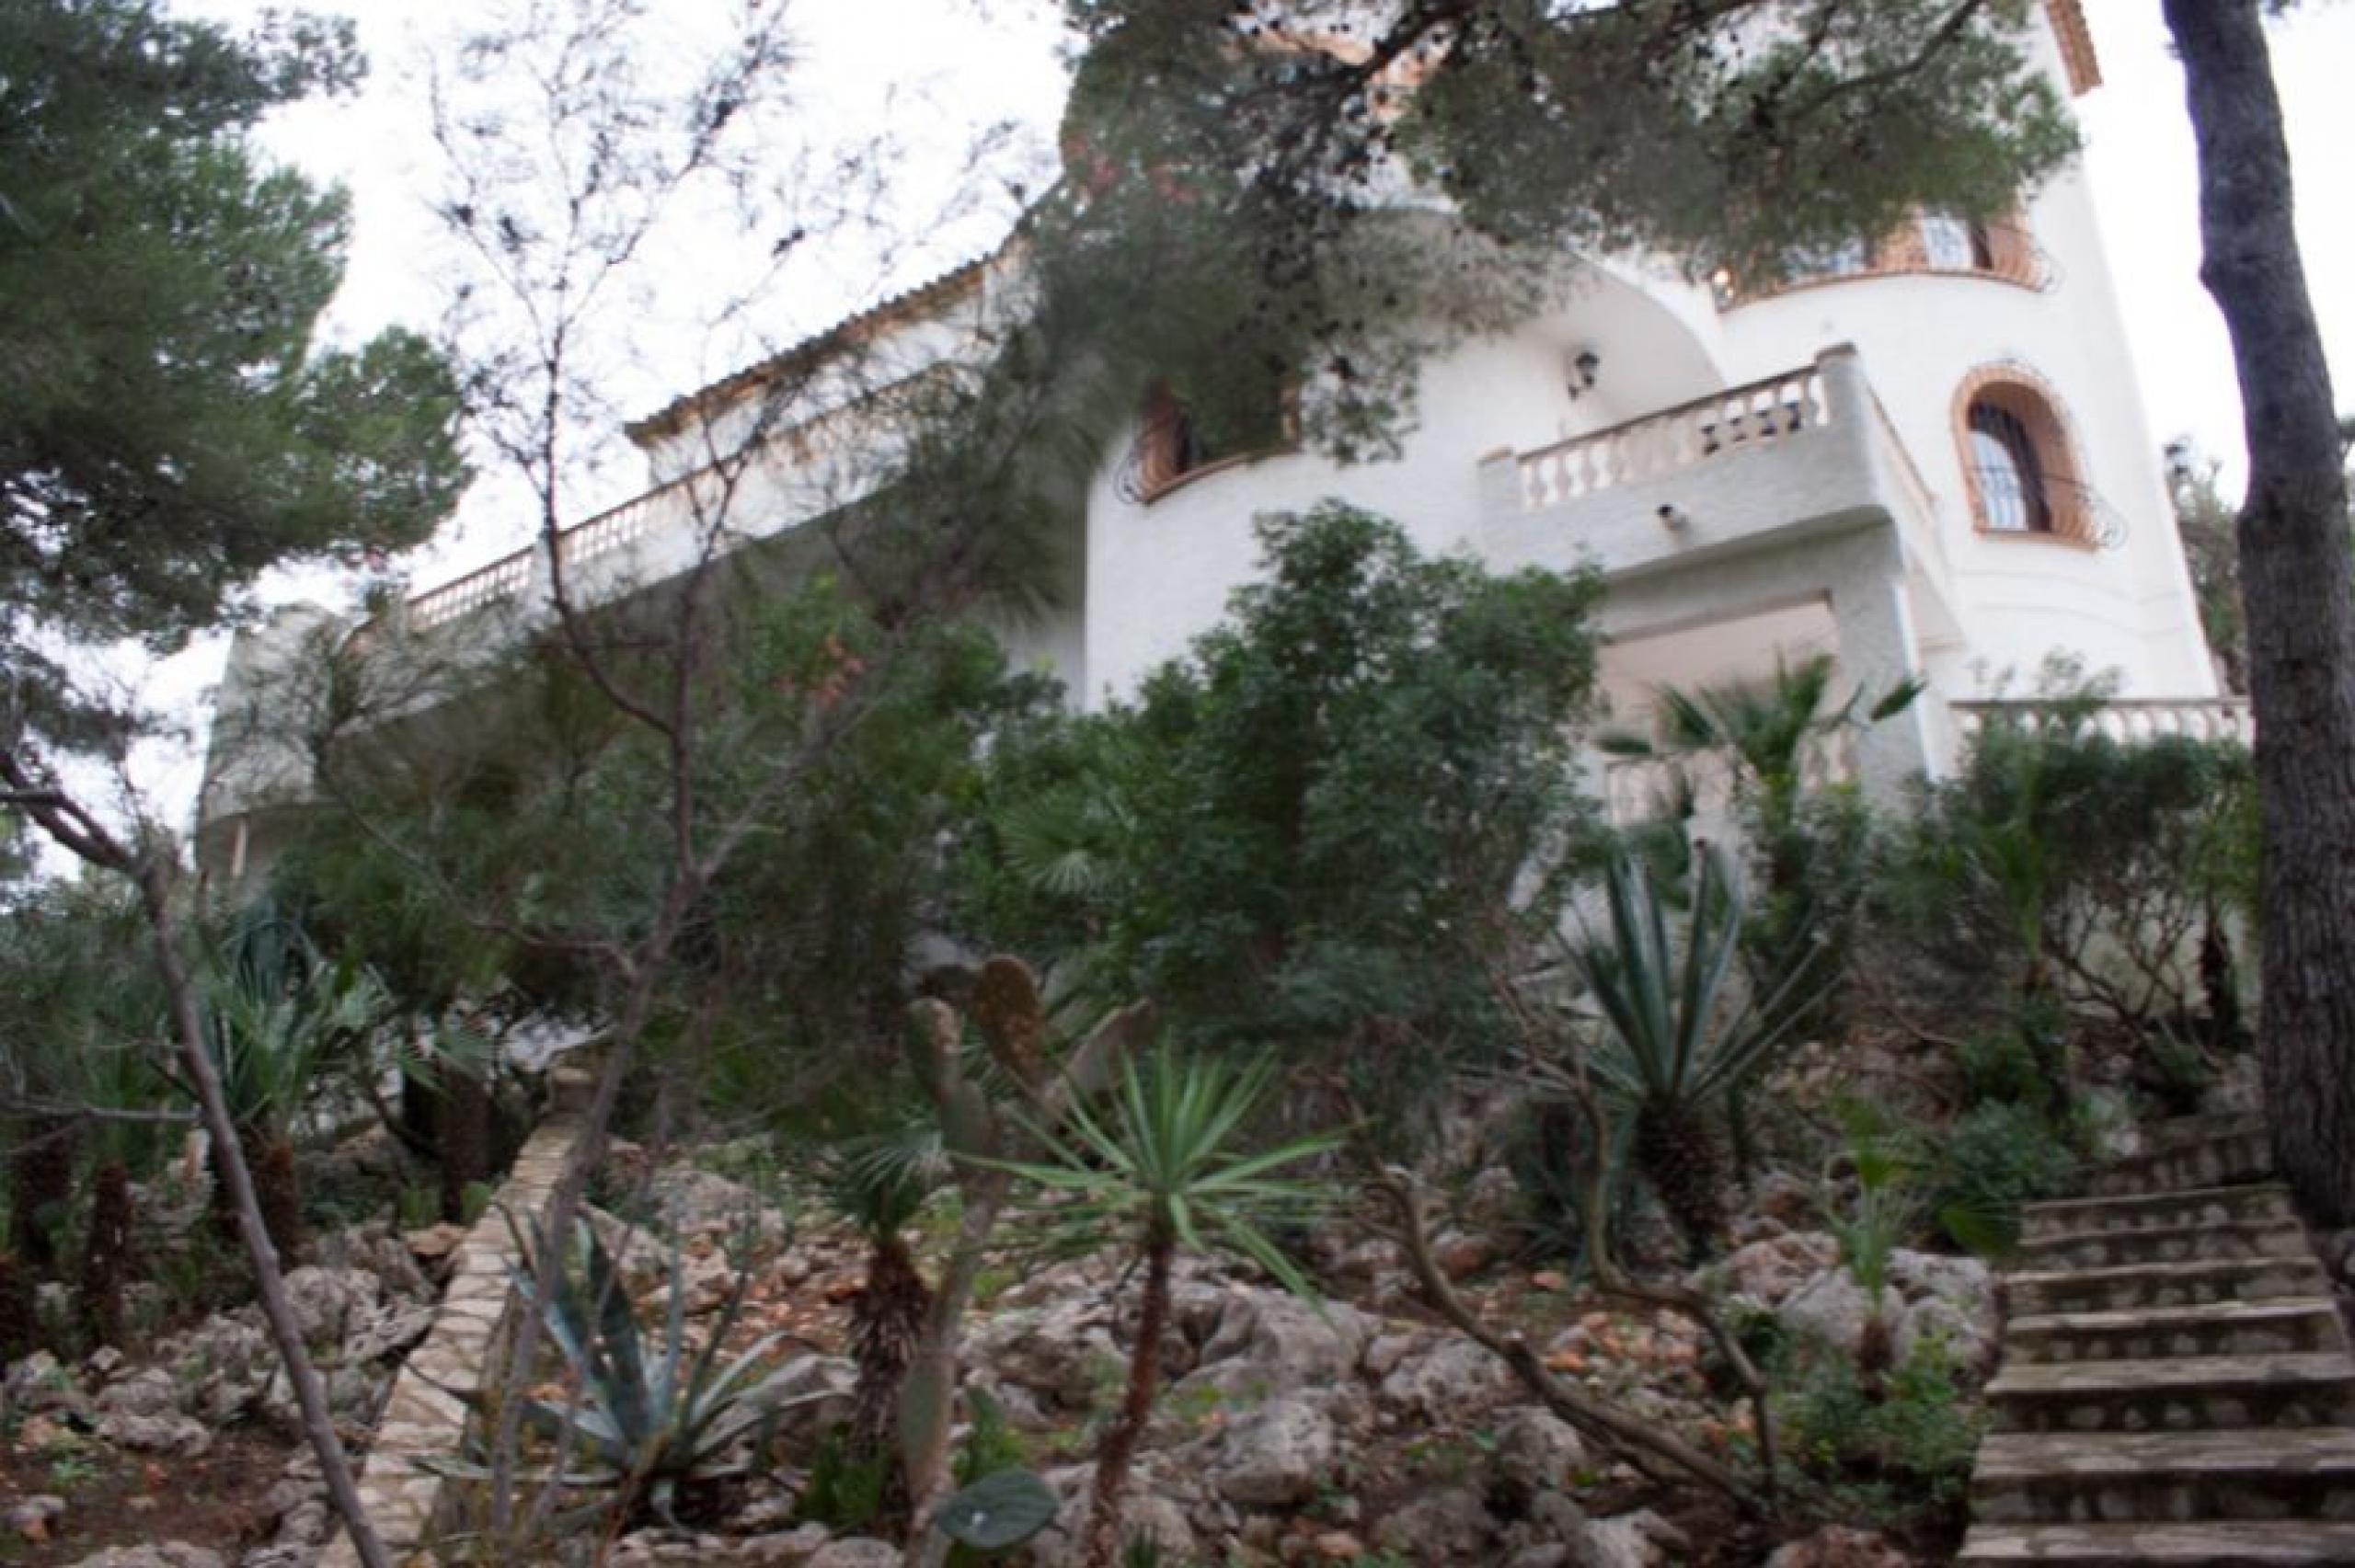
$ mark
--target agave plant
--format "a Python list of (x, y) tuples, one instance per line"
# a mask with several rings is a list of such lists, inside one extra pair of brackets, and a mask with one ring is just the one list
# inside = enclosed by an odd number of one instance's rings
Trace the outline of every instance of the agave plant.
[(1180, 1057), (1165, 1049), (1142, 1067), (1127, 1059), (1106, 1114), (1075, 1104), (1061, 1127), (1025, 1124), (1047, 1155), (1043, 1161), (1005, 1166), (1047, 1188), (1059, 1200), (1039, 1215), (1053, 1238), (1079, 1249), (1098, 1246), (1109, 1237), (1126, 1239), (1144, 1268), (1139, 1319), (1122, 1406), (1098, 1453), (1086, 1539), (1087, 1568), (1109, 1568), (1117, 1556), (1128, 1471), (1152, 1413), (1159, 1379), (1161, 1343), (1169, 1314), (1171, 1266), (1179, 1249), (1231, 1252), (1253, 1261), (1292, 1291), (1312, 1296), (1310, 1285), (1268, 1234), (1269, 1225), (1308, 1218), (1326, 1201), (1321, 1188), (1275, 1173), (1338, 1147), (1337, 1134), (1307, 1138), (1254, 1152), (1241, 1138), (1275, 1080), (1271, 1063), (1241, 1068), (1218, 1059)]
[[(576, 1398), (527, 1400), (525, 1421), (558, 1443), (562, 1468), (538, 1478), (607, 1494), (598, 1505), (629, 1517), (645, 1508), (672, 1520), (684, 1488), (727, 1480), (746, 1471), (738, 1452), (787, 1409), (833, 1397), (829, 1391), (783, 1395), (787, 1370), (765, 1371), (783, 1334), (769, 1334), (738, 1354), (726, 1355), (724, 1345), (741, 1314), (750, 1276), (741, 1273), (701, 1348), (690, 1354), (685, 1330), (689, 1292), (681, 1251), (672, 1244), (664, 1324), (659, 1337), (649, 1338), (638, 1324), (620, 1271), (591, 1225), (583, 1219), (576, 1235), (579, 1275), (559, 1270), (546, 1299), (536, 1302), (552, 1338), (580, 1379)], [(516, 1276), (527, 1300), (534, 1299), (531, 1273), (521, 1269)], [(468, 1465), (455, 1471), (480, 1480), (489, 1472)]]
[(1727, 1174), (1717, 1126), (1729, 1095), (1738, 1094), (1787, 1039), (1825, 979), (1821, 948), (1803, 944), (1784, 972), (1766, 984), (1729, 990), (1740, 944), (1744, 905), (1740, 881), (1719, 847), (1702, 845), (1692, 896), (1679, 913), (1676, 933), (1643, 864), (1628, 854), (1615, 854), (1606, 869), (1607, 934), (1593, 933), (1571, 950), (1572, 964), (1602, 1019), (1603, 1037), (1591, 1063), (1597, 1083), (1631, 1122), (1630, 1156), (1696, 1250), (1723, 1233)]

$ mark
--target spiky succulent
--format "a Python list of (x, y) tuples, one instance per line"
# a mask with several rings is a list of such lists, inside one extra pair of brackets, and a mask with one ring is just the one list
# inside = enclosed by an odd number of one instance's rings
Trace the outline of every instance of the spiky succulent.
[(1632, 1154), (1637, 1167), (1696, 1247), (1722, 1232), (1726, 1181), (1717, 1122), (1726, 1097), (1759, 1071), (1786, 1039), (1825, 979), (1818, 949), (1803, 944), (1786, 972), (1737, 998), (1728, 990), (1739, 952), (1744, 906), (1739, 880), (1714, 845), (1702, 847), (1689, 906), (1675, 931), (1643, 864), (1629, 854), (1614, 855), (1605, 874), (1607, 928), (1572, 949), (1572, 961), (1603, 1022), (1602, 1040), (1591, 1061), (1597, 1083), (1632, 1122)]
[[(628, 1517), (644, 1507), (671, 1519), (684, 1486), (729, 1479), (747, 1469), (740, 1451), (787, 1409), (833, 1397), (829, 1390), (787, 1396), (783, 1391), (791, 1368), (772, 1369), (772, 1355), (785, 1336), (771, 1333), (732, 1356), (724, 1347), (743, 1310), (750, 1275), (741, 1273), (701, 1348), (691, 1353), (686, 1335), (688, 1288), (681, 1250), (672, 1246), (664, 1323), (659, 1336), (649, 1336), (638, 1323), (621, 1272), (591, 1225), (581, 1222), (575, 1242), (577, 1270), (559, 1270), (547, 1298), (537, 1304), (552, 1338), (580, 1379), (574, 1398), (527, 1400), (525, 1421), (557, 1443), (563, 1467), (539, 1478), (605, 1494), (600, 1505)], [(535, 1296), (528, 1270), (516, 1276), (528, 1302)], [(481, 1478), (480, 1466), (452, 1466), (453, 1472)]]

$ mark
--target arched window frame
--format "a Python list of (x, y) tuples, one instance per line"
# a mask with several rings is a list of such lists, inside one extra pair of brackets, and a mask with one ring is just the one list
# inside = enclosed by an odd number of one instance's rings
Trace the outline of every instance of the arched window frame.
[[(1956, 393), (1952, 412), (1954, 436), (1974, 530), (1983, 537), (2057, 543), (2090, 549), (2098, 546), (2100, 533), (2074, 432), (2062, 400), (2048, 382), (2023, 364), (2005, 363), (1982, 367), (1967, 376)], [(2033, 513), (2041, 513), (2042, 526), (1998, 527), (1993, 522), (1994, 508), (1983, 489), (1977, 441), (1982, 408), (2001, 417), (2028, 443), (2028, 464), (2038, 494), (2025, 502)]]

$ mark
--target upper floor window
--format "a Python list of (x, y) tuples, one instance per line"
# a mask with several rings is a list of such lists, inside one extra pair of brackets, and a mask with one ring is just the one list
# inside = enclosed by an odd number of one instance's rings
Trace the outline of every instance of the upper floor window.
[(2053, 532), (2054, 509), (2042, 462), (2026, 422), (2012, 411), (1982, 398), (1973, 401), (1968, 415), (1968, 430), (1982, 523), (1992, 532)]
[(1716, 283), (1719, 305), (1728, 307), (1806, 284), (1856, 278), (1914, 274), (1958, 274), (1997, 279), (2032, 289), (2044, 289), (2054, 280), (2053, 269), (2016, 214), (1992, 220), (1970, 219), (1948, 212), (1919, 212), (1893, 232), (1868, 242), (1863, 239), (1786, 258), (1781, 279), (1752, 287), (1730, 274), (1720, 274)]
[(1966, 483), (1977, 527), (1990, 534), (2046, 536), (2083, 544), (2103, 544), (2091, 494), (2081, 482), (2073, 443), (2055, 403), (2033, 374), (2018, 367), (1997, 367), (1978, 372), (1966, 383), (1958, 400), (1958, 421)]
[(1121, 467), (1117, 483), (1124, 498), (1148, 502), (1196, 474), (1281, 449), (1291, 441), (1290, 404), (1281, 388), (1272, 390), (1263, 403), (1238, 410), (1216, 427), (1199, 417), (1163, 383), (1156, 382), (1147, 392), (1137, 438)]

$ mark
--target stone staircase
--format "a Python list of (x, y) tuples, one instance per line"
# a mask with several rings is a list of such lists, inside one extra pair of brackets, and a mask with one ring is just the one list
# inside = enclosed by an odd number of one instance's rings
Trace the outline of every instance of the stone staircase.
[(1987, 1391), (1993, 1419), (1972, 1480), (1973, 1525), (1958, 1561), (1967, 1564), (2051, 1562), (2106, 1568), (2140, 1564), (2246, 1565), (2355, 1563), (2355, 1364), (2328, 1283), (2282, 1186), (2271, 1182), (2264, 1127), (2253, 1115), (2191, 1118), (2154, 1128), (2142, 1153), (2108, 1166), (2092, 1182), (2093, 1197), (2032, 1206), (2024, 1213), (2021, 1255), (2005, 1277), (2005, 1365)]

